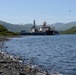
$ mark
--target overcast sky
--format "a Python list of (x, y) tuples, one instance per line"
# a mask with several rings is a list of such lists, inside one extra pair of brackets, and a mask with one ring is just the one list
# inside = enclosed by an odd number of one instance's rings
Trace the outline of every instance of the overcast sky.
[(45, 21), (49, 24), (50, 24), (58, 22), (68, 23), (69, 22), (76, 21), (76, 0), (0, 0), (0, 20), (11, 23), (16, 24), (20, 24), (20, 23), (24, 24), (29, 23), (33, 23), (31, 22), (35, 19), (36, 20), (36, 24), (42, 24), (44, 20)]

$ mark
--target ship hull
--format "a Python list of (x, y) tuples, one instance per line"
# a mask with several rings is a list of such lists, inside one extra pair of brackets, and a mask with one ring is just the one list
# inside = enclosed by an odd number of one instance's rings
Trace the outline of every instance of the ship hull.
[(55, 32), (53, 31), (47, 31), (45, 32), (32, 32), (31, 34), (31, 32), (19, 33), (22, 35), (55, 35)]

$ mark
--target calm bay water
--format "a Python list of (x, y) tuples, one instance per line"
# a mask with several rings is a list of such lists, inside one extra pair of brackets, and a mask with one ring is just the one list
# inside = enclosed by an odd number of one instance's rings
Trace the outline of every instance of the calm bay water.
[(27, 63), (31, 61), (32, 64), (41, 65), (42, 65), (42, 69), (43, 68), (49, 71), (49, 72), (53, 70), (55, 70), (63, 74), (64, 75), (72, 75), (76, 74), (76, 35), (56, 35), (52, 36), (27, 36), (19, 38), (13, 38), (9, 41), (5, 42), (4, 45), (8, 47), (4, 49), (9, 53), (12, 54), (19, 56), (21, 56), (24, 60), (25, 63)]

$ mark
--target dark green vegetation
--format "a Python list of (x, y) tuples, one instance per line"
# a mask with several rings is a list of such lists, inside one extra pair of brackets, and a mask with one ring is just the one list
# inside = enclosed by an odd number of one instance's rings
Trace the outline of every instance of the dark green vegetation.
[(67, 30), (61, 32), (61, 34), (76, 34), (76, 26), (73, 27)]
[(14, 32), (8, 31), (9, 30), (4, 27), (4, 26), (0, 25), (0, 36), (14, 36), (19, 34)]

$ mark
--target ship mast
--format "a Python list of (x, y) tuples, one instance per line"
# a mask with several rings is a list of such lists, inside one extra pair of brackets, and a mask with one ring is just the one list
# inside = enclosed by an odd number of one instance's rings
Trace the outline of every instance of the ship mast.
[(33, 22), (33, 28), (35, 28), (35, 19)]

